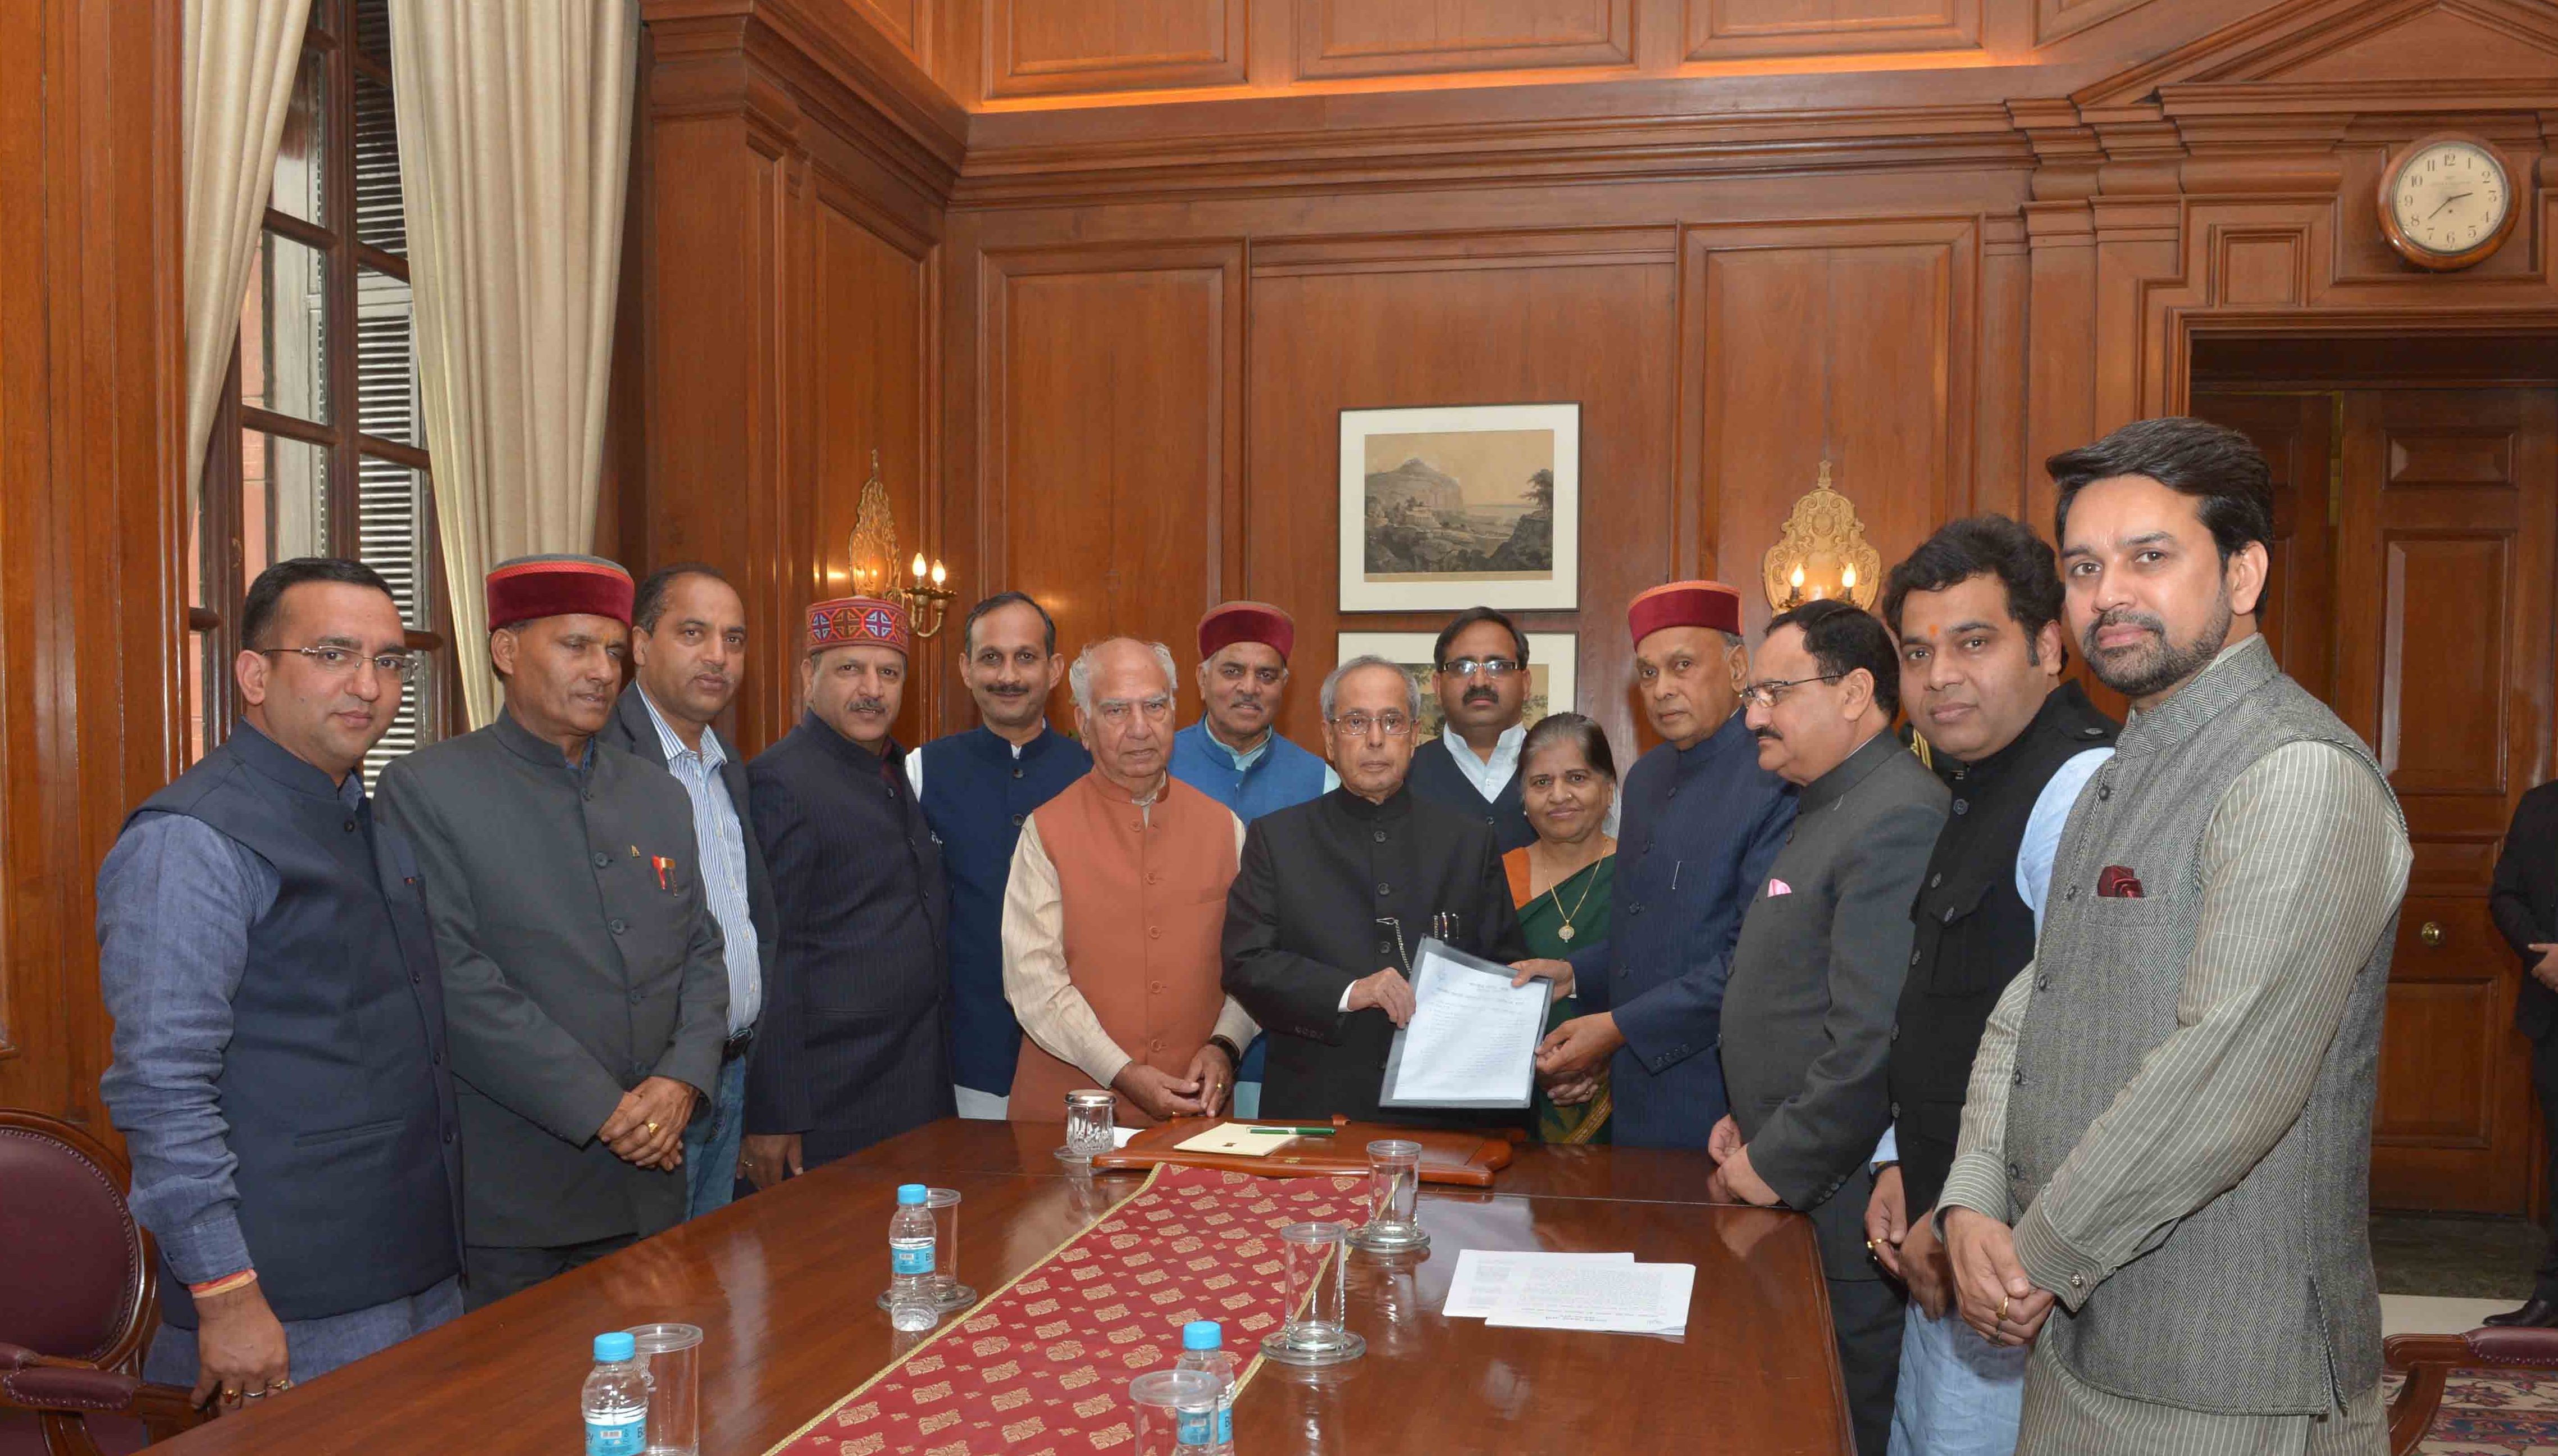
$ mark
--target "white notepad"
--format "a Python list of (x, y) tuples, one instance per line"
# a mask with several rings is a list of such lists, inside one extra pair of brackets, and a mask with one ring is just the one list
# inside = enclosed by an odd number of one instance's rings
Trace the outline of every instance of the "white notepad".
[(1224, 1122), (1182, 1141), (1176, 1145), (1178, 1150), (1248, 1156), (1264, 1156), (1293, 1141), (1293, 1137), (1252, 1132), (1250, 1123)]

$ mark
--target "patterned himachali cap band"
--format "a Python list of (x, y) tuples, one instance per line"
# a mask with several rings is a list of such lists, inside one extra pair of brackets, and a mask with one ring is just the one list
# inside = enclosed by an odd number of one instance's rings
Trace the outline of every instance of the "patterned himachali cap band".
[(520, 556), (497, 564), (485, 578), (488, 628), (493, 631), (539, 618), (562, 615), (590, 615), (608, 617), (627, 625), (631, 624), (635, 588), (630, 573), (618, 563), (595, 556), (563, 553)]
[(1632, 640), (1637, 646), (1650, 634), (1672, 627), (1696, 627), (1716, 629), (1738, 636), (1741, 632), (1741, 603), (1738, 591), (1729, 585), (1709, 580), (1689, 580), (1662, 585), (1642, 592), (1630, 605), (1628, 622)]
[(1291, 615), (1276, 606), (1252, 601), (1239, 601), (1222, 604), (1207, 613), (1198, 624), (1199, 651), (1203, 659), (1238, 642), (1253, 642), (1270, 646), (1286, 661), (1292, 652), (1296, 630)]
[(812, 653), (838, 646), (867, 644), (887, 647), (911, 655), (909, 615), (904, 606), (886, 599), (858, 596), (816, 602), (809, 609), (806, 648)]

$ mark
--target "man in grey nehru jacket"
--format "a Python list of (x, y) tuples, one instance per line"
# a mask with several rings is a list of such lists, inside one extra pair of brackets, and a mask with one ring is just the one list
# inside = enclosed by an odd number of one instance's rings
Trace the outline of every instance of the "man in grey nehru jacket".
[(2403, 820), (2378, 763), (2332, 712), (2281, 671), (2257, 627), (2273, 523), (2267, 466), (2242, 435), (2196, 419), (2143, 420), (2054, 460), (2066, 622), (2099, 679), (2129, 697), (2134, 712), (2069, 817), (2054, 862), (2037, 959), (2001, 996), (1980, 1045), (1939, 1216), (1964, 1320), (1993, 1342), (2031, 1345), (2017, 1450), (2027, 1456), (2218, 1456), (2383, 1452), (2378, 1302), (2366, 1232), (2369, 1148), (2384, 987), (2410, 853)]

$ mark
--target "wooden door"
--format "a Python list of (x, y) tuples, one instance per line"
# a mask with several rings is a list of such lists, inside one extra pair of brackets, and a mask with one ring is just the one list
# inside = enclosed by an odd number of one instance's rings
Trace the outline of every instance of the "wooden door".
[(2391, 973), (2374, 1134), (2373, 1196), (2379, 1206), (2516, 1213), (2525, 1209), (2534, 1154), (2526, 1045), (2510, 1028), (2520, 965), (2492, 929), (2485, 899), (2499, 841), (2519, 795), (2547, 772), (2552, 680), (2553, 532), (2558, 529), (2558, 394), (2544, 388), (2348, 391), (2343, 403), (2343, 487), (2337, 543), (2334, 706), (2380, 757), (2407, 816), (2414, 857)]
[(2334, 646), (2334, 526), (2337, 494), (2331, 482), (2333, 427), (2340, 396), (2331, 392), (2197, 392), (2192, 398), (2192, 413), (2246, 433), (2268, 460), (2274, 498), (2274, 531), (2268, 589), (2258, 623), (2286, 672), (2325, 700), (2332, 690)]
[(2509, 1027), (2520, 967), (2491, 929), (2484, 901), (2497, 845), (2519, 793), (2547, 775), (2551, 693), (2552, 534), (2558, 523), (2557, 394), (2525, 389), (2365, 389), (2310, 392), (2197, 391), (2192, 412), (2246, 432), (2266, 454), (2274, 478), (2276, 534), (2263, 628), (2286, 670), (2329, 703), (2378, 754), (2405, 808), (2415, 855), (2392, 967), (2374, 1135), (2373, 1199), (2381, 1207), (2522, 1213), (2532, 1185), (2533, 1131), (2526, 1045)]

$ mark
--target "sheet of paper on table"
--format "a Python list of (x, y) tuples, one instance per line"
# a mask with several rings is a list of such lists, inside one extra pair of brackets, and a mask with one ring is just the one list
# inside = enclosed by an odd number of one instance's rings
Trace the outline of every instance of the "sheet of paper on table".
[(1540, 1262), (1596, 1261), (1605, 1263), (1632, 1264), (1632, 1252), (1554, 1252), (1530, 1250), (1461, 1248), (1443, 1311), (1445, 1317), (1486, 1318), (1497, 1308), (1503, 1291), (1522, 1269)]
[(1534, 1088), (1534, 1051), (1543, 1034), (1553, 983), (1538, 979), (1513, 988), (1510, 968), (1425, 938), (1414, 954), (1411, 978), (1415, 1009), (1409, 1023), (1394, 1034), (1379, 1105), (1487, 1108), (1526, 1107)]
[(1277, 1151), (1293, 1142), (1295, 1138), (1251, 1131), (1251, 1124), (1224, 1122), (1175, 1144), (1180, 1151), (1207, 1152), (1258, 1157)]
[(1541, 1261), (1526, 1268), (1506, 1285), (1487, 1326), (1678, 1335), (1685, 1330), (1695, 1268), (1694, 1264), (1606, 1263)]
[(1114, 1127), (1113, 1132), (1113, 1141), (1115, 1149), (1124, 1149), (1133, 1138), (1141, 1129), (1133, 1127)]

